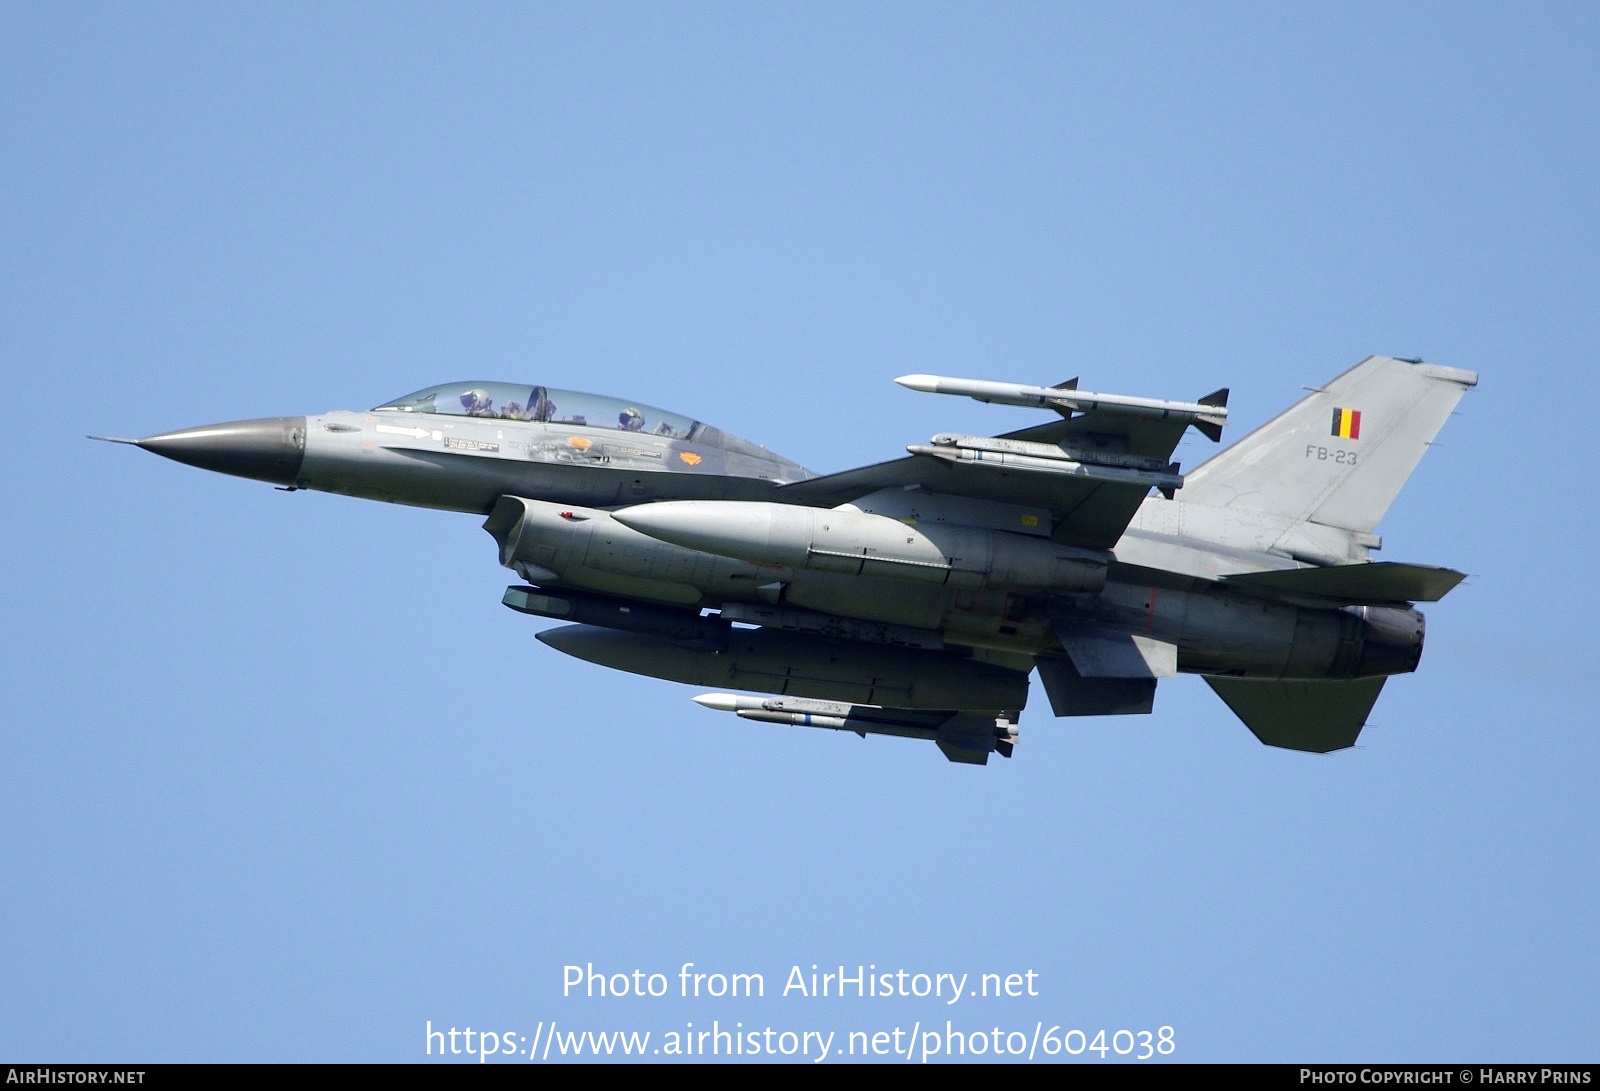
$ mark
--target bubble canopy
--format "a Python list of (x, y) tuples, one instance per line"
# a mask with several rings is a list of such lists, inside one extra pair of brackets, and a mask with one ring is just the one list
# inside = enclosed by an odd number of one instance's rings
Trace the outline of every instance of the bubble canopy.
[(697, 421), (644, 404), (591, 394), (523, 384), (478, 381), (437, 385), (382, 404), (373, 411), (394, 411), (567, 424), (686, 439), (704, 428)]

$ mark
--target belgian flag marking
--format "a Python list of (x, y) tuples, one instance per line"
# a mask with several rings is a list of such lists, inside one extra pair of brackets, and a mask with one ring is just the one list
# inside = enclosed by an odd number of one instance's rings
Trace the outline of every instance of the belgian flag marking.
[(1333, 413), (1331, 434), (1339, 438), (1355, 440), (1360, 438), (1361, 411), (1347, 408), (1334, 408)]

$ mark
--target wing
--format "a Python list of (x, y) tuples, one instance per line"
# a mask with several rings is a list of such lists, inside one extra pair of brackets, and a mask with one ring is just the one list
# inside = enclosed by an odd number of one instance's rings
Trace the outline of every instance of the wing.
[(1153, 487), (1169, 491), (1182, 485), (1177, 466), (1169, 461), (1186, 428), (1195, 423), (1210, 435), (1209, 424), (1186, 417), (1135, 414), (1126, 411), (1094, 408), (1066, 419), (992, 437), (940, 435), (928, 446), (912, 446), (912, 456), (779, 487), (774, 494), (779, 501), (832, 508), (883, 489), (917, 487), (931, 492), (1048, 510), (1053, 518), (1052, 538), (1064, 544), (1099, 549), (1113, 547)]

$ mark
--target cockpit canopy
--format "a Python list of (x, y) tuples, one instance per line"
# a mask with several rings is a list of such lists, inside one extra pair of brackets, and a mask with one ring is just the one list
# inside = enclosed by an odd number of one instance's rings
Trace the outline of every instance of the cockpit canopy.
[(463, 382), (434, 386), (378, 406), (374, 411), (388, 410), (542, 422), (611, 429), (686, 440), (696, 438), (706, 427), (693, 420), (643, 404), (609, 397), (552, 388), (497, 382)]

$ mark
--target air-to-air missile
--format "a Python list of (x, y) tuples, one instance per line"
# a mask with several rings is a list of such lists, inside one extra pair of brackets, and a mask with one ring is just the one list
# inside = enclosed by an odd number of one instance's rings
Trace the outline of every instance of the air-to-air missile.
[(989, 716), (943, 712), (924, 712), (791, 697), (758, 697), (712, 692), (694, 697), (694, 702), (713, 711), (733, 712), (740, 718), (760, 722), (851, 731), (859, 735), (878, 734), (934, 741), (954, 761), (970, 761), (993, 750), (1009, 757), (1017, 739), (1015, 725), (1002, 716), (998, 722)]
[(1122, 395), (1101, 394), (1079, 390), (1075, 379), (1051, 388), (994, 381), (957, 378), (913, 373), (893, 380), (899, 385), (915, 391), (968, 397), (982, 402), (1083, 413), (1094, 412), (1123, 414), (1144, 419), (1162, 419), (1194, 424), (1213, 440), (1218, 439), (1226, 422), (1228, 389), (1224, 388), (1191, 403)]
[(585, 661), (679, 682), (769, 695), (702, 695), (699, 704), (753, 720), (934, 740), (951, 760), (976, 764), (1012, 752), (1034, 670), (1056, 716), (1150, 714), (1160, 678), (1198, 673), (1264, 743), (1319, 752), (1353, 745), (1387, 677), (1417, 669), (1425, 630), (1414, 603), (1437, 601), (1463, 578), (1452, 569), (1372, 560), (1377, 524), (1475, 375), (1419, 361), (1372, 356), (1186, 475), (1171, 455), (1189, 427), (1216, 441), (1227, 418), (1227, 390), (1185, 403), (1078, 390), (1075, 381), (1050, 387), (917, 375), (895, 380), (906, 388), (1051, 411), (1052, 420), (997, 437), (942, 432), (896, 460), (822, 476), (728, 432), (641, 403), (531, 385), (479, 382), (435, 386), (367, 411), (241, 421), (124, 441), (184, 463), (279, 485), (484, 515), (502, 563), (527, 582), (507, 589), (505, 606), (566, 624), (536, 634), (547, 645)]

